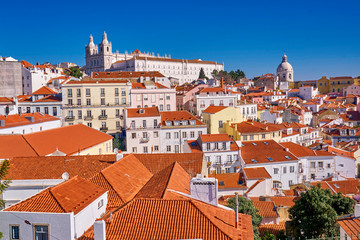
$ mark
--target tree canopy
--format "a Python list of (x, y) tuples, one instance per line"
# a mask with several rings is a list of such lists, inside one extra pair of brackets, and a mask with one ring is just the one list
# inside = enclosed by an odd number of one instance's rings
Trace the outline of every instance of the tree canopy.
[(84, 75), (83, 74), (78, 67), (70, 67), (70, 68), (65, 70), (64, 72), (68, 75), (78, 78), (80, 78)]
[(354, 202), (353, 200), (340, 194), (332, 194), (329, 189), (321, 189), (320, 186), (315, 186), (305, 193), (301, 194), (301, 197), (289, 211), (292, 229), (294, 230), (295, 237), (303, 238), (304, 237), (309, 238), (327, 236), (334, 236), (338, 234), (338, 228), (336, 222), (337, 217), (340, 215), (352, 213)]
[(242, 78), (245, 78), (245, 74), (242, 70), (238, 69), (235, 71), (233, 71), (233, 70), (229, 72), (221, 70), (221, 71), (214, 70), (212, 73), (212, 76), (217, 79), (224, 78), (225, 83), (231, 84), (232, 83), (235, 81), (237, 81)]
[[(253, 230), (254, 234), (254, 238), (255, 240), (259, 240), (260, 238), (258, 228), (262, 220), (262, 216), (258, 213), (258, 211), (254, 206), (251, 200), (244, 198), (239, 196), (238, 198), (239, 206), (238, 205), (239, 212), (244, 214), (251, 215), (252, 219)], [(233, 198), (228, 199), (228, 207), (235, 209), (236, 207), (236, 201), (235, 197), (231, 197)]]
[[(11, 181), (8, 179), (6, 179), (6, 176), (8, 172), (10, 163), (9, 162), (8, 160), (4, 160), (0, 165), (0, 197), (4, 191), (8, 188)], [(5, 205), (5, 201), (2, 199), (0, 199), (0, 209), (4, 207)], [(0, 231), (0, 240), (3, 236), (3, 235)]]
[(199, 75), (199, 79), (208, 79), (206, 76), (203, 68), (201, 68), (200, 71)]

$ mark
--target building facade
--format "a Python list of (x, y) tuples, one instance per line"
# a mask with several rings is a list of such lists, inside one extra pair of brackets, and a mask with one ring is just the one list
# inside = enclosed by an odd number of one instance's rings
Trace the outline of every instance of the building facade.
[(21, 63), (15, 59), (11, 57), (3, 58), (0, 57), (0, 96), (3, 97), (15, 97), (22, 94), (23, 87), (22, 84), (22, 76)]

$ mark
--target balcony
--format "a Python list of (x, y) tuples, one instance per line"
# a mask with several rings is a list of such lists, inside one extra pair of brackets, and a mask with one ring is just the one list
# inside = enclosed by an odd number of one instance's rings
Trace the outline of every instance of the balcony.
[(120, 126), (116, 126), (116, 130), (121, 130), (123, 128)]
[(69, 122), (74, 121), (75, 117), (73, 116), (68, 116), (66, 117), (65, 118), (65, 122)]
[(201, 108), (205, 108), (205, 104), (201, 104), (200, 107)]
[(104, 126), (103, 125), (100, 129), (100, 131), (106, 131), (104, 132), (108, 131), (108, 127)]
[(226, 165), (232, 165), (233, 162), (231, 161), (226, 161)]
[(140, 143), (145, 143), (149, 142), (149, 138), (141, 138), (140, 141)]
[(299, 169), (299, 173), (303, 173), (303, 168), (301, 166)]
[(107, 119), (107, 115), (99, 115), (98, 118), (98, 120), (106, 120)]
[(89, 121), (93, 120), (93, 116), (85, 116), (84, 119), (85, 121)]
[(122, 120), (123, 119), (123, 115), (116, 115), (116, 118), (120, 118)]

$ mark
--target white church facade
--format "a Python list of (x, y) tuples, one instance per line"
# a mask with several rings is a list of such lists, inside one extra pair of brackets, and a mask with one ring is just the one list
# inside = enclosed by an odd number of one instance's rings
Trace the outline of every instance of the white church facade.
[(279, 85), (279, 89), (282, 90), (287, 90), (291, 88), (291, 85), (293, 85), (294, 79), (293, 69), (291, 64), (287, 61), (287, 57), (285, 53), (282, 58), (282, 62), (279, 65), (277, 69), (276, 74)]
[(170, 55), (160, 56), (159, 54), (155, 55), (154, 53), (143, 53), (138, 50), (136, 50), (131, 53), (120, 53), (116, 51), (116, 53), (112, 53), (112, 44), (107, 39), (107, 35), (104, 31), (102, 42), (98, 46), (94, 44), (93, 37), (90, 35), (89, 43), (86, 47), (86, 74), (90, 75), (91, 72), (112, 71), (157, 71), (168, 77), (173, 83), (182, 84), (186, 82), (191, 82), (198, 79), (201, 67), (204, 71), (204, 72), (207, 77), (212, 78), (211, 73), (215, 70), (219, 71), (224, 70), (224, 64), (221, 64), (214, 61), (204, 61), (200, 59), (189, 60), (181, 59), (172, 59)]

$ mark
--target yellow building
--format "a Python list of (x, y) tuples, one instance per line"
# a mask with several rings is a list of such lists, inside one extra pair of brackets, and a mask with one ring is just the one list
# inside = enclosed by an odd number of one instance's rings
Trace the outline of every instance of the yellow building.
[(340, 77), (331, 77), (329, 80), (327, 77), (323, 76), (321, 79), (317, 80), (317, 86), (319, 90), (320, 93), (325, 94), (333, 92), (339, 93), (343, 93), (345, 88), (355, 83), (355, 84), (359, 84), (360, 79), (358, 78), (353, 78), (348, 76)]
[(227, 135), (234, 137), (233, 138), (237, 141), (245, 141), (268, 140), (273, 140), (279, 142), (282, 136), (281, 130), (270, 125), (254, 121), (249, 120), (243, 122), (237, 123), (233, 123), (227, 122), (224, 124)]
[(238, 122), (240, 122), (244, 120), (239, 108), (220, 106), (210, 106), (202, 112), (202, 114), (203, 122), (206, 123), (207, 127), (207, 132), (210, 134), (215, 134), (226, 133), (224, 124), (228, 121), (231, 123)]
[(101, 131), (111, 134), (119, 133), (123, 128), (124, 124), (124, 109), (130, 106), (130, 95), (131, 83), (125, 80), (108, 80), (104, 81), (98, 80), (88, 80), (86, 81), (71, 81), (62, 86), (63, 100), (62, 108), (63, 106), (62, 116), (63, 126), (76, 124), (80, 123)]

